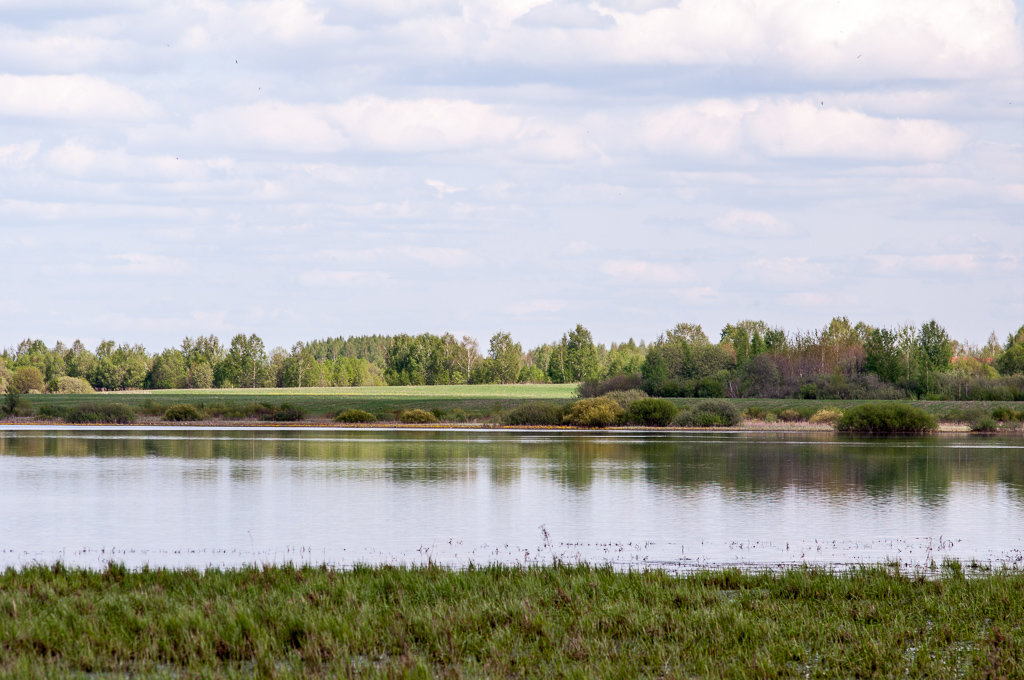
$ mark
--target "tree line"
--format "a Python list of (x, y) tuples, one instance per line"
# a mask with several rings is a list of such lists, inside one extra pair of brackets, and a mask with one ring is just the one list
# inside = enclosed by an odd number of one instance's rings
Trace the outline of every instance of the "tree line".
[(473, 337), (431, 333), (337, 337), (295, 343), (289, 351), (279, 346), (268, 351), (259, 335), (237, 334), (226, 346), (214, 335), (184, 338), (179, 346), (151, 354), (144, 346), (105, 340), (92, 350), (79, 341), (47, 347), (42, 340), (28, 339), (0, 353), (0, 388), (24, 392), (194, 388), (481, 384), (486, 383), (588, 383), (640, 387), (650, 395), (674, 397), (738, 397), (1024, 399), (1024, 325), (1001, 344), (995, 334), (981, 347), (955, 341), (937, 321), (891, 328), (875, 327), (836, 316), (821, 330), (791, 333), (758, 320), (745, 320), (724, 326), (716, 342), (709, 339), (699, 324), (679, 323), (652, 342), (595, 343), (589, 330), (578, 324), (557, 340), (525, 351), (507, 331), (494, 333), (485, 348)]

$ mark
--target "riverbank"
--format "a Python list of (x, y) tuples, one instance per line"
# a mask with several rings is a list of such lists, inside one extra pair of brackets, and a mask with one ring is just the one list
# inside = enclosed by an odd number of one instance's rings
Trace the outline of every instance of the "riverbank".
[[(265, 429), (269, 428), (352, 429), (455, 430), (512, 430), (591, 431), (595, 429), (567, 425), (549, 426), (513, 426), (483, 421), (416, 423), (405, 423), (394, 420), (384, 420), (367, 423), (344, 423), (328, 418), (306, 418), (294, 421), (262, 421), (250, 419), (209, 418), (189, 421), (169, 421), (159, 416), (141, 416), (131, 423), (135, 427), (211, 428), (242, 428)], [(803, 433), (832, 433), (836, 431), (832, 424), (801, 421), (770, 421), (758, 419), (743, 419), (739, 424), (729, 427), (690, 427), (668, 426), (663, 427), (625, 426), (600, 428), (601, 431), (681, 432), (692, 431)], [(50, 426), (65, 428), (88, 428), (119, 425), (112, 423), (71, 424), (57, 419), (41, 419), (33, 417), (0, 417), (0, 430), (7, 426), (44, 428)], [(970, 423), (939, 422), (936, 432), (946, 434), (972, 434)], [(1004, 427), (999, 430), (1000, 434), (1024, 434), (1024, 422), (1016, 427)]]
[(678, 577), (654, 571), (624, 573), (590, 566), (486, 567), (456, 571), (439, 568), (358, 567), (348, 572), (321, 568), (255, 567), (224, 571), (127, 570), (114, 564), (101, 572), (43, 566), (0, 573), (0, 674), (5, 676), (204, 677), (513, 677), (1020, 677), (1024, 670), (1024, 572), (1004, 571), (967, 576), (959, 563), (946, 563), (933, 579), (884, 567), (859, 568), (843, 574), (811, 569), (746, 574), (736, 570), (711, 571)]

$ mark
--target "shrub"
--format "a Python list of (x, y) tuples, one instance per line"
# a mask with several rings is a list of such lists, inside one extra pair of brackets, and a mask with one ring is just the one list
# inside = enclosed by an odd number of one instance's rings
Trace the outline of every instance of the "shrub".
[(779, 410), (776, 415), (777, 419), (783, 422), (796, 422), (802, 420), (800, 413), (797, 410), (790, 408)]
[(358, 409), (348, 409), (337, 414), (334, 419), (336, 422), (349, 423), (366, 423), (375, 422), (377, 419), (375, 415), (367, 411)]
[(129, 424), (135, 422), (136, 418), (135, 411), (127, 405), (119, 403), (88, 403), (74, 406), (67, 411), (65, 418), (69, 423), (84, 424), (96, 423), (119, 424)]
[(21, 394), (41, 392), (44, 388), (44, 380), (43, 375), (39, 369), (33, 366), (22, 366), (15, 370), (10, 382)]
[(583, 382), (579, 385), (578, 392), (580, 398), (592, 398), (604, 395), (613, 391), (626, 391), (640, 388), (642, 380), (639, 375), (619, 374), (600, 381), (596, 380), (590, 380)]
[(817, 411), (810, 417), (809, 422), (816, 424), (826, 423), (829, 424), (834, 424), (842, 417), (842, 410), (826, 408)]
[(64, 394), (81, 394), (92, 393), (95, 391), (89, 382), (83, 378), (67, 376), (61, 376), (56, 381), (54, 392)]
[(65, 419), (67, 414), (68, 409), (66, 407), (62, 407), (51, 404), (41, 404), (37, 411), (37, 415), (44, 418), (48, 418)]
[(744, 410), (743, 415), (747, 418), (753, 420), (767, 420), (769, 416), (775, 416), (769, 410), (763, 407), (751, 406)]
[(561, 405), (542, 402), (528, 402), (517, 407), (505, 414), (503, 420), (505, 424), (512, 426), (553, 426), (561, 423), (564, 412)]
[(1003, 406), (992, 408), (991, 414), (992, 418), (1001, 422), (1009, 422), (1014, 420), (1019, 416), (1013, 409)]
[(191, 404), (182, 403), (170, 406), (164, 411), (163, 418), (166, 421), (182, 422), (183, 421), (197, 421), (203, 419), (203, 414), (197, 407)]
[(137, 406), (135, 410), (143, 415), (158, 416), (162, 416), (166, 409), (166, 407), (158, 403), (151, 398), (147, 398), (142, 403)]
[(984, 416), (972, 424), (970, 431), (976, 433), (989, 433), (997, 431), (998, 425), (996, 421), (990, 416)]
[(681, 409), (674, 421), (676, 425), (694, 427), (727, 427), (739, 424), (743, 418), (740, 412), (732, 403), (725, 400), (712, 399), (697, 403), (694, 407)]
[(857, 432), (886, 434), (893, 433), (916, 433), (934, 431), (937, 426), (936, 418), (921, 409), (900, 403), (879, 403), (858, 405), (846, 411), (836, 424), (837, 430), (845, 432)]
[(647, 393), (638, 389), (631, 389), (629, 390), (617, 390), (605, 393), (603, 396), (615, 400), (623, 409), (627, 409), (630, 404), (638, 400), (645, 399), (649, 397)]
[(626, 418), (629, 423), (661, 427), (669, 425), (677, 414), (678, 410), (674, 404), (666, 399), (656, 398), (644, 398), (632, 402), (628, 405)]
[(22, 401), (21, 391), (12, 383), (7, 385), (5, 392), (5, 397), (2, 408), (4, 415), (15, 415)]
[(305, 411), (301, 408), (287, 403), (283, 403), (272, 407), (272, 412), (263, 415), (262, 419), (268, 421), (285, 422), (302, 421), (305, 417)]
[(805, 383), (799, 387), (799, 397), (802, 399), (808, 399), (810, 400), (817, 399), (818, 393), (818, 389), (816, 383)]
[(605, 427), (616, 424), (624, 414), (624, 409), (613, 399), (604, 396), (588, 399), (581, 399), (569, 405), (563, 417), (563, 422), (570, 425), (581, 427)]
[(399, 422), (409, 424), (425, 424), (437, 422), (437, 417), (432, 413), (422, 409), (411, 409), (409, 410), (403, 410), (398, 413), (397, 418)]

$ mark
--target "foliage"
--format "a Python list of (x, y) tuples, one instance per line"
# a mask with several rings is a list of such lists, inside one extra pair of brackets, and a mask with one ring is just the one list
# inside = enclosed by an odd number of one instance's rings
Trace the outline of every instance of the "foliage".
[(44, 377), (42, 372), (34, 366), (22, 366), (15, 369), (9, 383), (19, 392), (23, 394), (43, 392), (44, 388)]
[(797, 410), (790, 408), (780, 410), (776, 413), (776, 417), (779, 421), (786, 422), (797, 422), (803, 420), (801, 415)]
[(353, 424), (374, 422), (378, 419), (374, 414), (364, 410), (358, 409), (347, 409), (337, 414), (334, 419), (337, 422)]
[(208, 364), (204, 359), (192, 364), (188, 369), (186, 379), (186, 387), (196, 389), (208, 389), (214, 386), (214, 372), (209, 363)]
[(627, 407), (626, 419), (628, 423), (661, 427), (669, 425), (678, 412), (677, 407), (667, 399), (647, 397), (633, 401)]
[(507, 412), (504, 417), (504, 423), (511, 426), (553, 426), (561, 424), (564, 411), (561, 405), (550, 403), (533, 401), (525, 403)]
[(67, 411), (65, 418), (68, 422), (76, 424), (92, 424), (96, 423), (107, 424), (130, 424), (136, 421), (135, 411), (127, 405), (120, 403), (91, 402), (74, 406)]
[(650, 397), (649, 395), (641, 390), (637, 389), (619, 390), (608, 392), (602, 395), (615, 401), (624, 409), (627, 409), (632, 402)]
[(169, 349), (154, 358), (148, 381), (149, 386), (153, 389), (177, 389), (184, 388), (188, 382), (186, 364), (184, 356), (181, 352), (175, 349)]
[(578, 427), (592, 427), (597, 428), (606, 427), (617, 424), (626, 411), (613, 399), (605, 396), (593, 398), (581, 399), (569, 404), (563, 417), (563, 423)]
[(739, 410), (731, 403), (725, 400), (712, 399), (699, 401), (695, 406), (687, 405), (680, 409), (674, 420), (674, 424), (685, 427), (730, 427), (739, 424), (742, 420), (742, 416)]
[(3, 405), (3, 413), (8, 416), (13, 415), (16, 413), (22, 401), (21, 392), (14, 384), (8, 384), (8, 385), (5, 391), (5, 397)]
[(305, 417), (305, 411), (300, 407), (287, 403), (275, 405), (271, 405), (267, 404), (263, 405), (269, 407), (269, 412), (265, 413), (261, 416), (262, 420), (282, 422), (294, 422), (303, 420)]
[(61, 394), (87, 394), (95, 392), (95, 391), (88, 381), (82, 378), (67, 376), (62, 376), (56, 380), (56, 390), (51, 390)]
[(843, 432), (858, 432), (883, 434), (896, 433), (917, 433), (934, 431), (938, 424), (934, 417), (921, 409), (901, 403), (866, 403), (848, 409), (836, 424), (836, 429)]
[(436, 423), (439, 419), (431, 412), (423, 409), (416, 408), (400, 411), (397, 416), (397, 420), (402, 423), (409, 424), (423, 424)]
[(639, 389), (641, 384), (641, 378), (639, 375), (627, 374), (618, 374), (609, 377), (603, 380), (589, 380), (581, 383), (578, 388), (578, 396), (582, 398), (591, 398), (604, 395), (609, 392)]
[(176, 421), (174, 422), (186, 421), (190, 422), (202, 420), (204, 416), (200, 409), (191, 404), (181, 403), (183, 404), (176, 404), (166, 409), (163, 414), (164, 421)]
[(518, 376), (523, 356), (521, 345), (513, 341), (509, 333), (503, 331), (494, 334), (490, 339), (488, 357), (492, 363), (493, 369), (493, 376), (496, 382), (503, 383), (514, 383)]
[(835, 424), (842, 416), (842, 411), (838, 409), (828, 408), (817, 410), (810, 418), (809, 422), (813, 424)]
[(998, 431), (998, 423), (990, 416), (983, 416), (974, 422), (971, 426), (971, 432), (980, 433), (990, 433)]

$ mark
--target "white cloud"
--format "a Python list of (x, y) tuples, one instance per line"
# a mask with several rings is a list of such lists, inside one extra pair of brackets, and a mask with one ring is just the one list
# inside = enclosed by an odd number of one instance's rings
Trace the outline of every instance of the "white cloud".
[(26, 165), (36, 157), (39, 151), (40, 143), (37, 139), (14, 144), (0, 146), (0, 167), (20, 168)]
[(856, 111), (830, 109), (826, 103), (783, 101), (762, 106), (749, 119), (746, 126), (750, 139), (767, 155), (779, 157), (823, 157), (846, 158), (880, 161), (895, 159), (936, 160), (945, 158), (959, 150), (966, 140), (966, 136), (947, 124), (930, 120), (879, 119)]
[(969, 273), (977, 270), (979, 263), (974, 254), (956, 253), (951, 254), (905, 255), (883, 255), (869, 256), (876, 263), (876, 269), (881, 273), (893, 274), (913, 272), (942, 274), (959, 273)]
[(554, 314), (559, 312), (566, 308), (566, 304), (563, 300), (549, 299), (533, 299), (519, 302), (506, 307), (503, 312), (517, 316), (527, 316), (537, 314)]
[[(102, 263), (80, 263), (70, 268), (75, 272), (85, 274), (153, 275), (157, 276), (176, 275), (185, 275), (189, 269), (189, 264), (178, 258), (158, 254), (137, 252), (130, 252), (105, 256)], [(53, 267), (47, 267), (47, 272), (52, 272)]]
[(377, 96), (367, 96), (353, 99), (329, 108), (330, 117), (345, 131), (353, 146), (389, 151), (408, 152), (470, 148), (507, 141), (515, 135), (521, 123), (517, 118), (497, 113), (492, 107), (470, 101), (438, 98), (411, 99), (389, 99)]
[(743, 269), (745, 278), (756, 284), (788, 285), (798, 286), (811, 285), (825, 285), (831, 278), (829, 268), (824, 265), (813, 262), (806, 257), (793, 257), (788, 256), (773, 258), (759, 258), (748, 263)]
[(615, 279), (626, 282), (668, 284), (677, 283), (691, 279), (693, 275), (692, 270), (685, 266), (665, 264), (641, 260), (607, 260), (600, 265), (601, 271)]
[(142, 96), (125, 87), (94, 76), (84, 75), (60, 75), (24, 76), (0, 74), (0, 115), (25, 117), (110, 119), (115, 120), (140, 120), (149, 118), (157, 114), (157, 107)]
[(646, 148), (655, 153), (726, 157), (742, 162), (745, 154), (756, 151), (771, 157), (792, 158), (840, 158), (879, 162), (894, 160), (911, 160), (922, 161), (943, 159), (958, 151), (966, 143), (967, 136), (948, 124), (928, 119), (892, 119), (873, 117), (854, 110), (836, 110), (824, 102), (761, 99), (743, 101), (709, 100), (679, 106), (646, 115), (635, 128), (639, 130), (638, 140)]
[(447, 195), (465, 191), (464, 188), (453, 186), (448, 184), (443, 181), (434, 179), (426, 179), (425, 181), (426, 185), (438, 192), (438, 198), (443, 198)]
[(385, 272), (346, 271), (342, 270), (314, 270), (300, 274), (299, 280), (302, 285), (309, 286), (356, 286), (381, 282), (390, 278)]
[(779, 220), (771, 214), (763, 211), (739, 210), (733, 210), (712, 221), (712, 227), (717, 231), (727, 234), (748, 237), (764, 237), (787, 236), (792, 235), (793, 231), (791, 226)]

